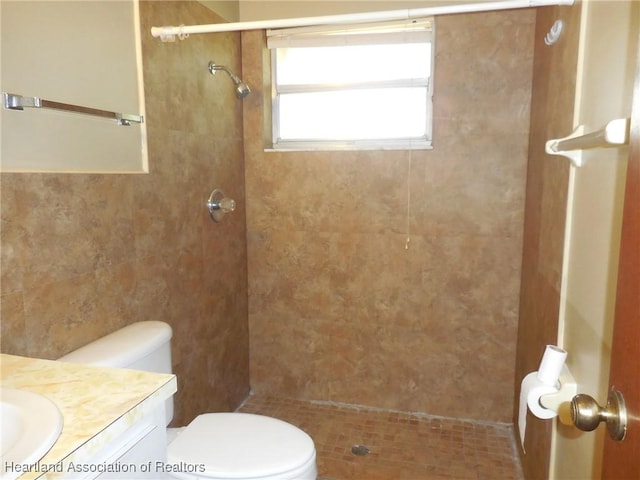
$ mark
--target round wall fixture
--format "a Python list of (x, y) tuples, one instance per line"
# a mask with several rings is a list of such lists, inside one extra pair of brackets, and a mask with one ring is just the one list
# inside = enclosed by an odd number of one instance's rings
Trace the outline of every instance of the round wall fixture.
[(563, 30), (564, 24), (562, 20), (556, 20), (549, 31), (546, 35), (544, 40), (545, 44), (549, 46), (555, 44), (558, 40)]
[(226, 198), (221, 189), (214, 189), (211, 193), (207, 202), (206, 205), (213, 221), (217, 223), (221, 221), (225, 214), (229, 213), (235, 210), (236, 204), (234, 200), (229, 198)]

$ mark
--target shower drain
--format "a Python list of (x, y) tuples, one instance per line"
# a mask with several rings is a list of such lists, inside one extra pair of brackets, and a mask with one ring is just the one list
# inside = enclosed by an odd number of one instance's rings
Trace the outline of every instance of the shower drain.
[(367, 446), (361, 445), (355, 445), (351, 448), (351, 452), (355, 455), (362, 456), (368, 455), (370, 451), (370, 450)]

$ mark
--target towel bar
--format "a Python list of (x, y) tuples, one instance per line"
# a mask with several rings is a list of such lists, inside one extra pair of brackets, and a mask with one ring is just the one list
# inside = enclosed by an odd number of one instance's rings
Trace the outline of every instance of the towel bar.
[(584, 125), (579, 126), (568, 136), (563, 138), (548, 140), (545, 145), (545, 150), (547, 154), (554, 155), (561, 155), (566, 157), (571, 161), (574, 166), (578, 167), (582, 166), (582, 156), (581, 151), (586, 149), (608, 147), (617, 147), (628, 144), (629, 138), (630, 118), (621, 118), (610, 121), (600, 130), (584, 134)]
[(63, 103), (42, 99), (38, 97), (25, 97), (10, 93), (3, 92), (3, 105), (5, 109), (12, 110), (22, 110), (25, 108), (47, 108), (108, 118), (115, 119), (118, 125), (128, 126), (132, 123), (143, 123), (144, 119), (143, 116), (121, 113)]

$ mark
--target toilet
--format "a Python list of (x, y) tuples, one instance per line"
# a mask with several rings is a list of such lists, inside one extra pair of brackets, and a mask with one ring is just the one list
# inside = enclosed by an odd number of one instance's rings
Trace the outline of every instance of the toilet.
[[(315, 444), (308, 434), (287, 422), (267, 416), (241, 413), (204, 413), (195, 418), (188, 426), (176, 429), (167, 428), (167, 463), (182, 465), (200, 465), (199, 471), (174, 473), (172, 478), (214, 480), (315, 480), (317, 476)], [(162, 373), (171, 373), (171, 359), (170, 340), (173, 332), (167, 323), (156, 321), (145, 321), (132, 324), (97, 340), (62, 357), (60, 361), (118, 368), (127, 368)], [(173, 417), (173, 396), (166, 401), (167, 426)]]

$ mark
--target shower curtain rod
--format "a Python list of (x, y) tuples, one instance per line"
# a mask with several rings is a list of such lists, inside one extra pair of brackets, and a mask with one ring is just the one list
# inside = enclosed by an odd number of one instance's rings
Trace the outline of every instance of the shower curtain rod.
[(574, 0), (505, 0), (491, 2), (436, 6), (419, 8), (322, 16), (267, 20), (185, 26), (173, 26), (151, 27), (152, 37), (159, 38), (164, 42), (170, 42), (175, 41), (176, 36), (181, 40), (192, 34), (211, 33), (278, 28), (301, 27), (306, 26), (393, 20), (406, 20), (428, 16), (477, 12), (523, 8), (562, 5), (573, 5)]

